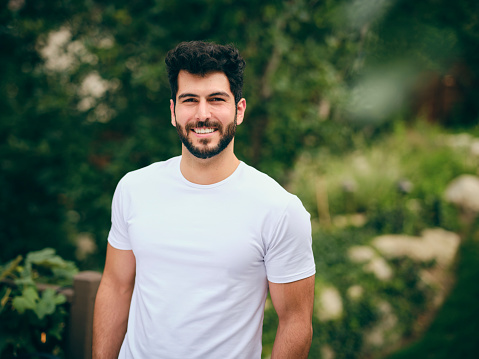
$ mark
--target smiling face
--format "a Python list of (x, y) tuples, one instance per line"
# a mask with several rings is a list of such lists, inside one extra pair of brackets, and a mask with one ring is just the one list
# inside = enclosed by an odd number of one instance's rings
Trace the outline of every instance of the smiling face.
[(225, 151), (232, 154), (236, 125), (242, 124), (246, 103), (243, 98), (236, 104), (226, 75), (221, 72), (214, 72), (201, 76), (192, 74), (183, 70), (178, 73), (178, 91), (176, 97), (176, 106), (173, 100), (170, 101), (171, 121), (176, 128), (183, 145), (183, 155), (187, 151), (198, 158), (204, 159), (213, 157)]

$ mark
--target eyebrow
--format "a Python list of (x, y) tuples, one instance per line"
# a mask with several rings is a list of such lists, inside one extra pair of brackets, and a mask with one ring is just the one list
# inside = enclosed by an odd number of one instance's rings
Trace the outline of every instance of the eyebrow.
[(220, 91), (222, 92), (217, 92), (213, 93), (208, 96), (209, 97), (219, 96), (230, 97), (228, 93), (224, 92)]
[[(230, 97), (230, 95), (228, 93), (221, 91), (213, 93), (212, 93), (207, 96), (208, 97), (222, 96), (226, 97)], [(195, 94), (189, 93), (179, 94), (178, 99), (180, 99), (190, 97), (197, 98), (201, 96)]]

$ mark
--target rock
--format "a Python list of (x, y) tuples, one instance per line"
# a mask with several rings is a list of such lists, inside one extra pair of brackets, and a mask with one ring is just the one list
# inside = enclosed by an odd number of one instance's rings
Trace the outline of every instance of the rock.
[(445, 142), (451, 147), (455, 149), (458, 149), (465, 148), (469, 147), (474, 139), (471, 134), (465, 133), (462, 133), (458, 134), (448, 135)]
[(479, 213), (479, 178), (475, 176), (471, 175), (461, 175), (461, 176), (452, 181), (448, 186), (445, 193), (445, 197), (447, 201), (452, 203), (463, 209), (474, 212), (475, 213)]
[(393, 275), (393, 272), (391, 268), (384, 258), (378, 256), (374, 258), (364, 267), (365, 271), (373, 273), (378, 279), (383, 281), (391, 279)]
[(423, 284), (432, 287), (436, 289), (433, 297), (431, 303), (433, 307), (437, 308), (443, 303), (445, 296), (451, 285), (451, 274), (448, 269), (456, 256), (460, 243), (460, 237), (455, 233), (438, 228), (424, 230), (421, 237), (401, 235), (385, 235), (377, 237), (372, 241), (372, 245), (387, 258), (394, 258), (406, 256), (416, 261), (428, 261), (435, 260), (436, 265), (420, 271), (419, 275)]
[(333, 320), (341, 318), (343, 311), (343, 304), (341, 296), (339, 292), (334, 286), (322, 287), (320, 294), (316, 296), (315, 303), (317, 308), (316, 315), (320, 321), (326, 321)]
[(349, 298), (353, 300), (357, 300), (361, 298), (364, 292), (364, 288), (359, 285), (354, 285), (350, 287), (349, 287), (347, 291), (347, 294)]
[(474, 140), (471, 145), (470, 150), (471, 155), (475, 157), (479, 157), (479, 139), (474, 139)]
[(455, 256), (460, 243), (460, 237), (455, 233), (443, 230), (444, 229), (430, 229), (424, 230), (421, 237), (402, 235), (385, 235), (377, 237), (373, 240), (372, 245), (380, 251), (385, 256), (389, 258), (394, 258), (404, 256), (408, 256), (414, 260), (425, 261), (436, 260), (437, 264), (441, 266), (446, 267), (451, 263)]
[(349, 248), (348, 252), (348, 256), (351, 261), (355, 263), (361, 263), (368, 262), (374, 258), (376, 254), (372, 247), (367, 246), (353, 246)]
[(355, 263), (365, 263), (364, 270), (367, 272), (373, 273), (378, 279), (383, 280), (387, 280), (392, 278), (393, 273), (390, 267), (387, 262), (374, 251), (374, 249), (369, 246), (351, 246), (348, 251), (348, 256), (351, 261)]
[(334, 351), (330, 346), (326, 344), (327, 345), (323, 345), (320, 350), (321, 350), (321, 358), (326, 359), (333, 359), (337, 356), (336, 355)]

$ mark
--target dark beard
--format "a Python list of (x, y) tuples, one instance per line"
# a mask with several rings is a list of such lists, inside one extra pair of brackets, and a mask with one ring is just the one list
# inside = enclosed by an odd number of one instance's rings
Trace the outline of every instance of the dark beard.
[[(203, 159), (214, 157), (223, 151), (231, 142), (235, 135), (237, 123), (235, 115), (234, 122), (230, 124), (224, 129), (221, 123), (206, 121), (193, 124), (188, 124), (185, 131), (181, 125), (176, 122), (176, 129), (181, 141), (191, 154), (198, 158)], [(188, 137), (188, 135), (192, 128), (196, 127), (197, 125), (207, 127), (215, 127), (221, 136), (218, 145), (212, 148), (208, 148), (207, 146), (211, 139), (203, 139), (199, 142), (205, 146), (203, 147), (195, 147), (192, 142)]]

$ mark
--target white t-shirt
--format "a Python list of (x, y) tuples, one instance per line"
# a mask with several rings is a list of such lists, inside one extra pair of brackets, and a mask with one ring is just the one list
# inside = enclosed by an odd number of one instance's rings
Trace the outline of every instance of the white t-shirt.
[(114, 196), (112, 210), (112, 226), (108, 239), (113, 247), (123, 250), (133, 250), (136, 260), (136, 280), (130, 309), (127, 333), (122, 345), (119, 358), (212, 359), (260, 358), (263, 316), (269, 281), (276, 283), (287, 283), (308, 277), (316, 273), (311, 246), (311, 234), (310, 217), (297, 197), (287, 192), (271, 178), (242, 162), (231, 176), (220, 182), (209, 185), (200, 185), (189, 182), (181, 175), (179, 156), (127, 174), (119, 183)]

